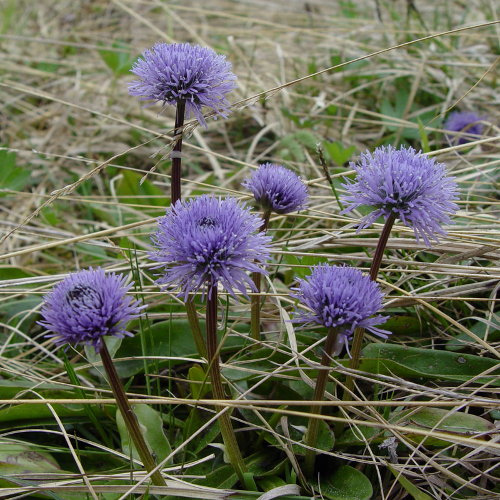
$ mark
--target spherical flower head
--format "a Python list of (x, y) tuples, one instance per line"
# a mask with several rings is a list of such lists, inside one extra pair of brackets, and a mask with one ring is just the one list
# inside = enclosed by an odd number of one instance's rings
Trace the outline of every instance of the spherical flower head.
[(274, 211), (279, 214), (286, 214), (303, 208), (307, 205), (308, 195), (307, 188), (303, 181), (295, 173), (281, 165), (266, 163), (261, 165), (251, 176), (241, 184), (252, 192), (257, 202), (266, 210)]
[(231, 71), (231, 65), (223, 55), (219, 55), (209, 48), (187, 43), (177, 44), (168, 44), (160, 41), (150, 49), (144, 51), (143, 55), (134, 64), (131, 71), (141, 79), (129, 83), (129, 94), (144, 99), (171, 105), (175, 105), (181, 100), (185, 102), (187, 116), (194, 115), (202, 126), (207, 126), (201, 110), (203, 106), (210, 108), (219, 115), (226, 117), (229, 111), (229, 103), (226, 98), (227, 94), (236, 87), (235, 81), (236, 77)]
[(89, 269), (71, 274), (57, 285), (53, 289), (45, 298), (41, 311), (44, 320), (38, 323), (54, 333), (49, 335), (57, 345), (72, 344), (72, 345), (83, 344), (91, 345), (99, 352), (105, 335), (109, 335), (121, 338), (133, 335), (124, 329), (128, 321), (139, 316), (144, 306), (140, 306), (138, 302), (125, 294), (133, 284), (126, 284), (126, 277), (112, 273), (106, 274), (102, 268)]
[(456, 112), (451, 113), (444, 125), (444, 129), (453, 132), (462, 132), (468, 134), (459, 136), (452, 134), (447, 135), (448, 140), (452, 143), (460, 145), (479, 139), (483, 131), (483, 125), (481, 122), (482, 118), (472, 112), (460, 112), (456, 111)]
[(357, 173), (355, 181), (348, 180), (343, 186), (348, 193), (340, 198), (348, 205), (343, 214), (363, 205), (374, 206), (374, 211), (362, 219), (358, 231), (370, 225), (379, 217), (387, 218), (392, 212), (407, 226), (413, 228), (417, 241), (422, 238), (427, 246), (431, 246), (430, 239), (437, 241), (437, 234), (446, 234), (441, 225), (451, 223), (450, 216), (458, 210), (458, 206), (452, 201), (458, 198), (457, 186), (453, 178), (448, 176), (444, 165), (410, 147), (397, 149), (391, 146), (376, 148), (373, 154), (368, 152), (362, 154), (359, 162), (349, 164)]
[(294, 322), (303, 323), (315, 323), (330, 328), (339, 328), (340, 338), (346, 342), (352, 335), (357, 327), (362, 327), (374, 334), (386, 339), (390, 332), (375, 327), (385, 322), (389, 316), (374, 315), (382, 309), (382, 301), (383, 295), (377, 283), (371, 280), (369, 276), (354, 268), (346, 266), (334, 266), (323, 264), (313, 268), (312, 274), (304, 279), (299, 279), (299, 286), (293, 289), (292, 297), (297, 298), (301, 304), (307, 307), (307, 311), (300, 311), (295, 314)]
[(149, 256), (164, 267), (164, 275), (157, 280), (157, 284), (178, 287), (186, 300), (189, 292), (195, 292), (206, 285), (210, 286), (220, 283), (233, 297), (235, 288), (246, 295), (246, 284), (254, 291), (255, 287), (247, 272), (267, 273), (261, 267), (269, 257), (269, 245), (271, 238), (257, 232), (262, 222), (260, 217), (251, 213), (247, 207), (233, 198), (220, 199), (207, 194), (187, 201), (177, 201), (158, 222), (158, 231), (151, 237), (156, 250)]

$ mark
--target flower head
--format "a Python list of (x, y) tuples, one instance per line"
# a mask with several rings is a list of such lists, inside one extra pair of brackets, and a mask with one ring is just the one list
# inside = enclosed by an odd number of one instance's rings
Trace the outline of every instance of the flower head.
[(256, 234), (261, 224), (261, 219), (250, 212), (245, 205), (232, 198), (223, 199), (205, 195), (186, 201), (177, 201), (158, 222), (158, 230), (151, 238), (157, 250), (149, 256), (164, 267), (164, 274), (157, 282), (161, 285), (173, 285), (181, 289), (185, 298), (205, 285), (215, 285), (220, 282), (226, 290), (234, 296), (234, 288), (246, 294), (246, 284), (255, 290), (253, 282), (246, 271), (266, 273), (260, 266), (268, 259), (270, 238), (261, 233)]
[(380, 315), (374, 316), (382, 307), (382, 301), (383, 295), (377, 283), (371, 280), (369, 276), (354, 268), (343, 266), (332, 266), (324, 264), (312, 268), (312, 274), (304, 279), (300, 279), (298, 288), (294, 288), (292, 296), (298, 299), (301, 304), (305, 306), (310, 310), (297, 312), (293, 322), (304, 323), (316, 323), (329, 328), (339, 328), (341, 340), (345, 343), (352, 335), (357, 327), (362, 327), (384, 339), (391, 333), (375, 327), (385, 322), (389, 317)]
[(236, 77), (231, 71), (231, 64), (226, 60), (225, 56), (216, 54), (212, 49), (187, 43), (177, 44), (168, 44), (160, 41), (150, 49), (144, 51), (143, 55), (134, 64), (131, 71), (141, 79), (129, 83), (129, 94), (147, 100), (158, 101), (164, 104), (176, 105), (181, 100), (185, 102), (187, 115), (193, 114), (202, 126), (207, 126), (201, 110), (204, 105), (223, 117), (227, 116), (229, 104), (225, 96), (236, 87), (235, 81)]
[(284, 214), (299, 210), (305, 207), (307, 203), (308, 195), (307, 188), (303, 181), (292, 171), (280, 165), (270, 163), (266, 163), (261, 165), (251, 176), (241, 184), (252, 192), (257, 202), (265, 209), (273, 211), (279, 214)]
[(348, 212), (362, 205), (370, 205), (376, 209), (362, 220), (358, 230), (370, 225), (380, 216), (387, 218), (392, 212), (407, 226), (413, 228), (417, 242), (420, 236), (429, 247), (431, 238), (437, 241), (437, 234), (446, 234), (440, 225), (451, 223), (450, 215), (457, 211), (458, 207), (453, 201), (458, 197), (456, 184), (454, 178), (447, 176), (445, 165), (409, 147), (397, 149), (391, 146), (377, 148), (373, 154), (368, 152), (362, 154), (358, 164), (353, 163), (349, 164), (357, 173), (356, 179), (343, 185), (349, 194), (343, 196), (341, 200), (350, 205), (343, 212)]
[(451, 113), (444, 125), (444, 129), (453, 132), (462, 132), (463, 134), (467, 133), (467, 135), (463, 135), (447, 134), (447, 138), (452, 143), (461, 145), (478, 139), (482, 133), (484, 128), (481, 122), (482, 118), (472, 112), (460, 112), (456, 111), (456, 112)]
[(45, 320), (38, 323), (54, 333), (50, 336), (57, 345), (71, 344), (75, 345), (81, 343), (94, 346), (97, 352), (101, 349), (103, 335), (111, 335), (120, 338), (133, 335), (124, 329), (128, 321), (139, 316), (143, 307), (136, 301), (125, 294), (133, 284), (126, 284), (124, 276), (111, 273), (106, 275), (102, 268), (90, 269), (71, 274), (56, 286), (45, 298), (41, 314)]

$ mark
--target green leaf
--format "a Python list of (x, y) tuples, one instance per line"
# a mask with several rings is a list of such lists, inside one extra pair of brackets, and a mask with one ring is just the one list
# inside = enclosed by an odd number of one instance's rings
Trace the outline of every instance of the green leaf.
[[(133, 410), (138, 420), (143, 435), (148, 447), (158, 461), (165, 459), (172, 451), (171, 447), (163, 430), (163, 422), (159, 412), (144, 404), (133, 406)], [(122, 416), (119, 410), (117, 410), (116, 417), (117, 425), (121, 440), (121, 444), (123, 453), (137, 459), (141, 459), (134, 444), (131, 442), (131, 438)]]
[(306, 119), (302, 116), (295, 115), (294, 113), (287, 108), (282, 106), (281, 111), (283, 115), (291, 120), (297, 128), (311, 128), (315, 125), (313, 120)]
[[(478, 321), (469, 328), (471, 332), (475, 334), (480, 338), (484, 340), (486, 336), (488, 332), (487, 341), (490, 342), (497, 342), (500, 338), (500, 328), (490, 327), (483, 321)], [(447, 350), (456, 352), (461, 351), (467, 348), (469, 343), (473, 341), (467, 333), (461, 332), (452, 339), (447, 342), (446, 347)]]
[(388, 468), (393, 474), (404, 489), (412, 496), (414, 500), (432, 500), (432, 497), (423, 492), (412, 483), (395, 469), (391, 465), (387, 464)]
[[(204, 449), (212, 442), (216, 439), (220, 432), (220, 428), (217, 422), (212, 426), (208, 430), (204, 432), (195, 440), (193, 442), (196, 446), (194, 450), (195, 455), (197, 455)], [(196, 430), (194, 428), (190, 434)], [(204, 422), (200, 422), (201, 425)]]
[(349, 146), (345, 148), (343, 146), (340, 142), (332, 142), (324, 141), (323, 146), (329, 158), (333, 161), (339, 166), (343, 166), (352, 156), (356, 149), (355, 146)]
[(132, 65), (135, 60), (135, 56), (131, 55), (128, 51), (129, 47), (123, 42), (116, 41), (111, 45), (114, 50), (106, 49), (102, 49), (98, 51), (102, 59), (113, 72), (117, 76), (126, 75), (130, 70)]
[(412, 336), (420, 334), (421, 330), (421, 323), (416, 316), (393, 314), (384, 324), (384, 328), (390, 331), (394, 334), (399, 334), (408, 336)]
[(420, 139), (422, 147), (422, 151), (425, 153), (429, 153), (430, 151), (429, 140), (428, 135), (422, 122), (420, 118), (417, 119), (417, 120)]
[(189, 369), (188, 374), (188, 379), (190, 384), (191, 394), (193, 399), (200, 399), (204, 397), (211, 389), (211, 385), (208, 380), (207, 375), (203, 369), (200, 365), (195, 364)]
[(205, 487), (210, 487), (224, 489), (233, 487), (238, 481), (238, 477), (234, 471), (233, 467), (230, 465), (225, 465), (218, 468), (212, 472), (206, 475), (206, 477), (202, 480), (197, 480), (193, 481), (197, 484), (201, 484)]
[(487, 432), (493, 429), (493, 424), (487, 420), (481, 417), (475, 415), (462, 412), (455, 412), (451, 413), (448, 410), (436, 408), (422, 408), (417, 411), (410, 414), (409, 420), (421, 426), (431, 428), (442, 431), (460, 433), (466, 434)]
[(316, 256), (312, 254), (304, 256), (297, 256), (290, 254), (285, 254), (283, 257), (283, 261), (288, 264), (304, 266), (308, 267), (294, 267), (293, 269), (295, 276), (303, 278), (311, 274), (311, 268), (316, 265), (326, 262), (327, 259), (324, 257)]
[(279, 487), (284, 486), (287, 484), (283, 479), (278, 476), (268, 476), (270, 477), (265, 477), (259, 480), (258, 483), (260, 487), (263, 491), (268, 491)]
[(106, 250), (103, 247), (95, 245), (84, 243), (78, 243), (75, 245), (76, 251), (79, 255), (86, 255), (97, 258), (99, 260), (105, 259), (107, 256)]
[[(116, 354), (121, 344), (123, 339), (115, 336), (108, 336), (110, 335), (104, 337), (104, 341), (110, 353), (111, 357), (115, 357)], [(96, 351), (94, 347), (87, 344), (85, 344), (84, 349), (87, 361), (92, 364), (101, 364), (101, 357)]]
[[(25, 480), (22, 475), (27, 474), (64, 474), (53, 457), (49, 453), (33, 444), (21, 441), (12, 440), (7, 438), (0, 439), (0, 491), (4, 488), (27, 487), (33, 487), (33, 480)], [(31, 498), (53, 498), (57, 500), (68, 499), (72, 498), (67, 495), (62, 497), (51, 492), (47, 491), (43, 493), (32, 492), (29, 496)]]
[[(430, 430), (450, 433), (468, 436), (487, 432), (491, 432), (494, 428), (493, 424), (484, 418), (462, 412), (453, 412), (449, 410), (444, 410), (440, 408), (420, 408), (419, 410), (411, 409), (409, 410), (397, 411), (391, 414), (390, 421), (401, 425), (407, 425), (425, 430)], [(431, 436), (424, 436), (407, 432), (406, 437), (416, 443), (424, 441), (426, 446), (448, 446), (452, 441)]]
[(16, 166), (16, 154), (5, 150), (0, 150), (0, 197), (8, 195), (9, 194), (1, 191), (6, 190), (22, 191), (27, 185), (29, 183), (30, 171), (26, 169)]
[[(276, 426), (276, 432), (281, 435), (283, 440), (287, 441), (286, 435), (288, 434), (291, 440), (300, 443), (305, 443), (305, 438), (308, 422), (308, 418), (304, 417), (292, 416), (286, 419), (287, 425), (287, 429), (282, 429), (282, 421)], [(329, 451), (334, 448), (335, 439), (334, 435), (327, 423), (321, 420), (319, 424), (319, 431), (317, 441), (314, 446), (320, 450)], [(306, 452), (306, 448), (300, 444), (292, 444), (292, 449), (295, 454), (300, 455), (304, 455)], [(276, 438), (270, 433), (266, 433), (265, 438), (267, 441), (277, 446), (281, 446)]]
[(64, 223), (63, 219), (60, 216), (59, 211), (56, 205), (51, 205), (53, 206), (48, 206), (42, 209), (39, 216), (45, 223), (51, 226), (57, 227), (57, 226), (61, 227)]
[(279, 145), (283, 148), (281, 151), (280, 156), (285, 156), (288, 160), (302, 161), (305, 159), (304, 148), (314, 151), (316, 149), (316, 145), (318, 141), (318, 137), (312, 133), (306, 130), (299, 130), (299, 131), (289, 134), (282, 138)]
[(36, 384), (32, 381), (26, 380), (16, 380), (12, 379), (8, 380), (4, 379), (0, 379), (0, 399), (14, 399), (18, 394), (22, 392), (32, 388), (36, 385), (36, 389), (38, 393), (44, 395), (48, 389), (54, 391), (62, 389), (60, 385), (47, 383)]
[[(49, 407), (43, 404), (38, 404), (24, 403), (0, 410), (0, 428), (22, 427), (26, 425), (33, 425), (47, 423), (55, 424), (55, 420), (52, 412)], [(52, 407), (59, 417), (77, 417), (86, 416), (85, 410), (79, 405), (74, 404), (70, 405), (52, 404)]]
[(0, 315), (4, 316), (3, 321), (12, 325), (16, 326), (21, 319), (23, 320), (23, 329), (27, 331), (38, 315), (38, 312), (33, 312), (42, 301), (42, 297), (34, 295), (36, 296), (29, 296), (12, 301), (8, 300), (2, 303), (0, 301)]
[(8, 1), (0, 3), (0, 33), (12, 32), (12, 28), (16, 26), (19, 30), (19, 23), (18, 21), (20, 13), (20, 6), (17, 0), (8, 0)]
[[(128, 204), (133, 205), (136, 210), (146, 210), (150, 207), (162, 207), (165, 203), (165, 193), (150, 181), (146, 179), (141, 184), (142, 175), (129, 170), (121, 170), (121, 178), (117, 185), (116, 191), (120, 199), (121, 204)], [(136, 205), (142, 205), (137, 208)]]
[(368, 500), (372, 497), (373, 489), (369, 479), (361, 472), (351, 466), (343, 465), (329, 476), (323, 475), (320, 479), (320, 490), (323, 496), (332, 500)]
[[(393, 344), (372, 343), (367, 345), (362, 352), (363, 358), (360, 365), (360, 370), (380, 374), (412, 378), (438, 379), (465, 382), (476, 376), (475, 382), (479, 384), (489, 384), (495, 386), (500, 386), (500, 379), (493, 369), (500, 366), (499, 360), (466, 354), (458, 354), (442, 350), (407, 347), (403, 345)], [(482, 373), (490, 370), (488, 376), (478, 376)]]
[(48, 453), (39, 449), (36, 445), (20, 441), (13, 440), (3, 437), (0, 441), (0, 475), (20, 474), (29, 473), (57, 473), (62, 471), (55, 459)]
[(352, 0), (340, 0), (339, 5), (340, 3), (341, 15), (344, 17), (351, 18), (355, 18), (359, 16), (359, 12), (357, 8), (357, 3)]
[[(372, 444), (376, 442), (382, 442), (384, 438), (380, 430), (372, 427), (360, 426), (350, 427), (339, 436), (336, 440), (336, 447), (355, 446), (365, 445), (366, 441)], [(378, 438), (375, 442), (374, 437), (378, 434)]]
[[(190, 325), (187, 320), (168, 320), (153, 324), (149, 331), (142, 334), (148, 334), (147, 349), (143, 353), (141, 343), (140, 334), (124, 338), (116, 356), (120, 358), (133, 357), (140, 353), (145, 356), (163, 356), (168, 355), (174, 357), (199, 357), (194, 341)], [(144, 361), (131, 359), (117, 363), (116, 367), (120, 377), (129, 377), (144, 370)], [(224, 339), (223, 353), (227, 350), (241, 347), (246, 341), (242, 338), (230, 335)], [(170, 366), (186, 362), (182, 360), (158, 361), (158, 367)], [(205, 326), (205, 322), (200, 320), (200, 326), (203, 332)], [(152, 360), (148, 360), (149, 365), (156, 362)], [(245, 327), (248, 332), (248, 327), (241, 325)]]

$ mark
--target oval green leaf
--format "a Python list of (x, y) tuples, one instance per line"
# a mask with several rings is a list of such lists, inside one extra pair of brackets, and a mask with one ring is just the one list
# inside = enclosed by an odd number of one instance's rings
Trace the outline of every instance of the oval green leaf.
[(372, 496), (373, 492), (373, 488), (368, 478), (360, 471), (350, 466), (345, 465), (338, 468), (331, 476), (322, 476), (320, 479), (320, 486), (322, 495), (326, 498), (333, 500), (369, 500)]

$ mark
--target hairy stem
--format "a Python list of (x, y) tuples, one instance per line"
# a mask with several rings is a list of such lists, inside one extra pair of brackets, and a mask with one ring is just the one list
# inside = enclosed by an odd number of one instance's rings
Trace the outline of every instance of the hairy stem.
[[(261, 290), (261, 273), (255, 272), (251, 274), (256, 289), (255, 294), (251, 296), (251, 336), (255, 341), (259, 342), (261, 338), (260, 312), (263, 305), (260, 294)], [(263, 220), (260, 231), (265, 233), (267, 230), (271, 213), (271, 210), (267, 209), (263, 213)], [(258, 348), (258, 343), (254, 344)]]
[[(305, 473), (306, 477), (312, 477), (314, 472), (314, 467), (316, 455), (315, 448), (319, 431), (320, 419), (316, 417), (309, 417), (308, 427), (306, 435), (306, 445), (311, 448), (306, 450), (305, 461)], [(322, 366), (329, 368), (332, 354), (338, 334), (338, 328), (329, 328), (326, 341), (321, 361)], [(314, 401), (323, 401), (329, 373), (330, 369), (323, 369), (318, 372), (313, 398)], [(322, 414), (322, 406), (311, 406), (310, 413)]]
[[(157, 467), (154, 459), (150, 452), (141, 432), (138, 421), (129, 402), (109, 352), (103, 341), (100, 351), (101, 359), (109, 380), (110, 385), (119, 409), (137, 451), (147, 471), (151, 472)], [(167, 486), (165, 480), (158, 469), (151, 474), (151, 479), (154, 485), (159, 486)]]
[(182, 128), (184, 124), (185, 112), (185, 101), (182, 100), (177, 101), (175, 122), (174, 135), (174, 141), (176, 141), (173, 148), (172, 159), (171, 184), (171, 206), (177, 201), (181, 199), (181, 168), (182, 160), (181, 156), (182, 150)]
[[(213, 396), (217, 400), (224, 400), (225, 396), (221, 376), (219, 358), (217, 335), (217, 285), (210, 285), (208, 293), (206, 315), (207, 341), (207, 350), (209, 365), (209, 372)], [(220, 412), (218, 420), (222, 436), (229, 459), (240, 481), (244, 484), (245, 480), (244, 474), (246, 469), (236, 438), (230, 419), (230, 414), (226, 411), (221, 412), (224, 406), (222, 405), (215, 405), (216, 412)]]

